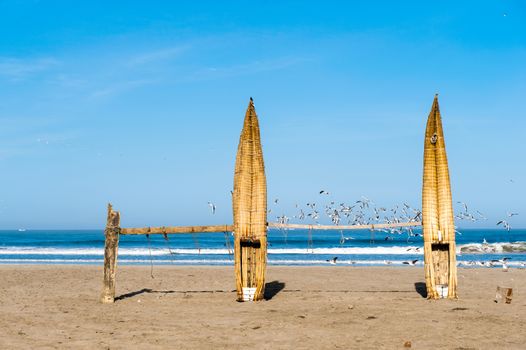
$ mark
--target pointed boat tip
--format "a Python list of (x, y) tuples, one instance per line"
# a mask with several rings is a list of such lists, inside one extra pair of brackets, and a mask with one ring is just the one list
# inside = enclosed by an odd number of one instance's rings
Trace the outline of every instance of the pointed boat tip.
[(435, 93), (434, 97), (433, 104), (432, 108), (438, 108), (438, 103), (439, 105), (438, 98), (439, 94), (437, 93)]
[(255, 106), (254, 101), (252, 97), (250, 97), (248, 107), (249, 110), (254, 110), (255, 112)]

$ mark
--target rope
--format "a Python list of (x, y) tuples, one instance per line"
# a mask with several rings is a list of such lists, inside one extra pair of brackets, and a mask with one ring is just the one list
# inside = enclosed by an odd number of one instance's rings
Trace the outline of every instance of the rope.
[(228, 234), (230, 233), (226, 231), (224, 232), (225, 238), (225, 244), (227, 248), (230, 261), (231, 259), (232, 261), (232, 257), (233, 253), (229, 237)]
[(287, 239), (287, 229), (285, 229), (282, 227), (280, 227), (280, 231), (281, 231), (283, 236), (285, 245), (287, 245), (288, 244)]
[(199, 242), (195, 233), (192, 233), (192, 237), (194, 244), (195, 245), (197, 249), (199, 254), (200, 254), (201, 250), (199, 243)]
[(150, 235), (148, 234), (146, 234), (147, 239), (148, 243), (149, 254), (150, 256), (151, 267), (150, 274), (152, 279), (154, 278), (153, 271), (153, 260), (151, 250), (151, 246)]
[(169, 252), (170, 256), (170, 257), (172, 264), (176, 264), (174, 262), (174, 257), (172, 256), (176, 253), (172, 252), (169, 242), (169, 239), (167, 234), (165, 233), (163, 234), (165, 241), (165, 243)]
[(307, 247), (308, 251), (310, 248), (312, 254), (313, 252), (313, 247), (312, 230), (312, 226), (310, 226), (308, 232), (308, 243)]

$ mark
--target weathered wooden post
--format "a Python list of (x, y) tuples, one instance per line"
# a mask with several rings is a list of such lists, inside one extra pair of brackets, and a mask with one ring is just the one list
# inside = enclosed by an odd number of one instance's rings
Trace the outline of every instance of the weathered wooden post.
[(441, 117), (438, 102), (438, 95), (435, 96), (431, 111), (428, 118), (425, 136), (422, 202), (422, 221), (424, 241), (424, 263), (427, 294), (428, 299), (451, 298), (457, 298), (457, 276), (456, 263), (455, 232), (450, 180)]
[(258, 300), (263, 299), (264, 295), (267, 254), (267, 198), (266, 181), (258, 120), (252, 98), (251, 98), (247, 109), (241, 134), (237, 153), (234, 178), (234, 189), (232, 198), (233, 208), (235, 243), (235, 269), (237, 296), (239, 301)]
[(120, 213), (112, 209), (112, 205), (108, 204), (107, 224), (105, 230), (105, 241), (104, 264), (104, 272), (103, 289), (101, 295), (101, 303), (113, 303), (115, 296), (115, 280), (118, 248), (120, 229)]

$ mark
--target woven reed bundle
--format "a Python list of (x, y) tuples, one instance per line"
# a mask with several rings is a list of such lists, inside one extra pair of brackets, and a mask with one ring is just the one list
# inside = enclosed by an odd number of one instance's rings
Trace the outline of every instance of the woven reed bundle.
[(455, 242), (455, 233), (451, 191), (447, 158), (443, 133), (442, 124), (437, 95), (436, 95), (428, 118), (425, 136), (424, 151), (424, 160), (422, 202), (422, 221), (424, 241), (424, 256), (425, 274), (428, 298), (438, 299), (440, 296), (436, 289), (436, 285), (448, 285), (447, 298), (456, 298), (457, 280)]
[[(267, 253), (267, 198), (266, 181), (258, 120), (253, 102), (251, 97), (246, 113), (240, 138), (236, 160), (234, 180), (233, 207), (235, 242), (235, 261), (236, 287), (239, 301), (243, 296), (243, 287), (256, 288), (254, 300), (260, 300), (264, 297), (265, 276)], [(259, 248), (256, 243), (252, 246), (241, 242), (259, 242)]]

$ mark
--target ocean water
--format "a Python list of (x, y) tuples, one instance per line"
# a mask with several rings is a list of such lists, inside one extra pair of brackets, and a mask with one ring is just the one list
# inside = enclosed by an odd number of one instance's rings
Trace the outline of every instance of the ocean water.
[[(423, 241), (421, 236), (410, 236), (405, 232), (401, 234), (393, 234), (377, 231), (321, 231), (295, 230), (269, 230), (268, 264), (273, 265), (325, 265), (336, 256), (338, 265), (359, 266), (379, 266), (392, 265), (405, 266), (404, 261), (418, 260), (417, 265), (423, 265)], [(0, 264), (102, 264), (104, 251), (104, 234), (102, 230), (28, 230), (26, 231), (0, 231)], [(233, 265), (233, 238), (231, 233), (170, 234), (167, 240), (161, 235), (120, 236), (118, 264), (170, 265)], [(459, 266), (474, 267), (481, 266), (476, 262), (489, 262), (506, 257), (510, 259), (508, 264), (510, 268), (523, 268), (526, 261), (526, 230), (514, 229), (509, 232), (501, 229), (464, 229), (456, 236), (457, 248), (457, 258)], [(502, 264), (494, 263), (492, 267), (499, 268)], [(421, 233), (418, 229), (413, 233)]]

